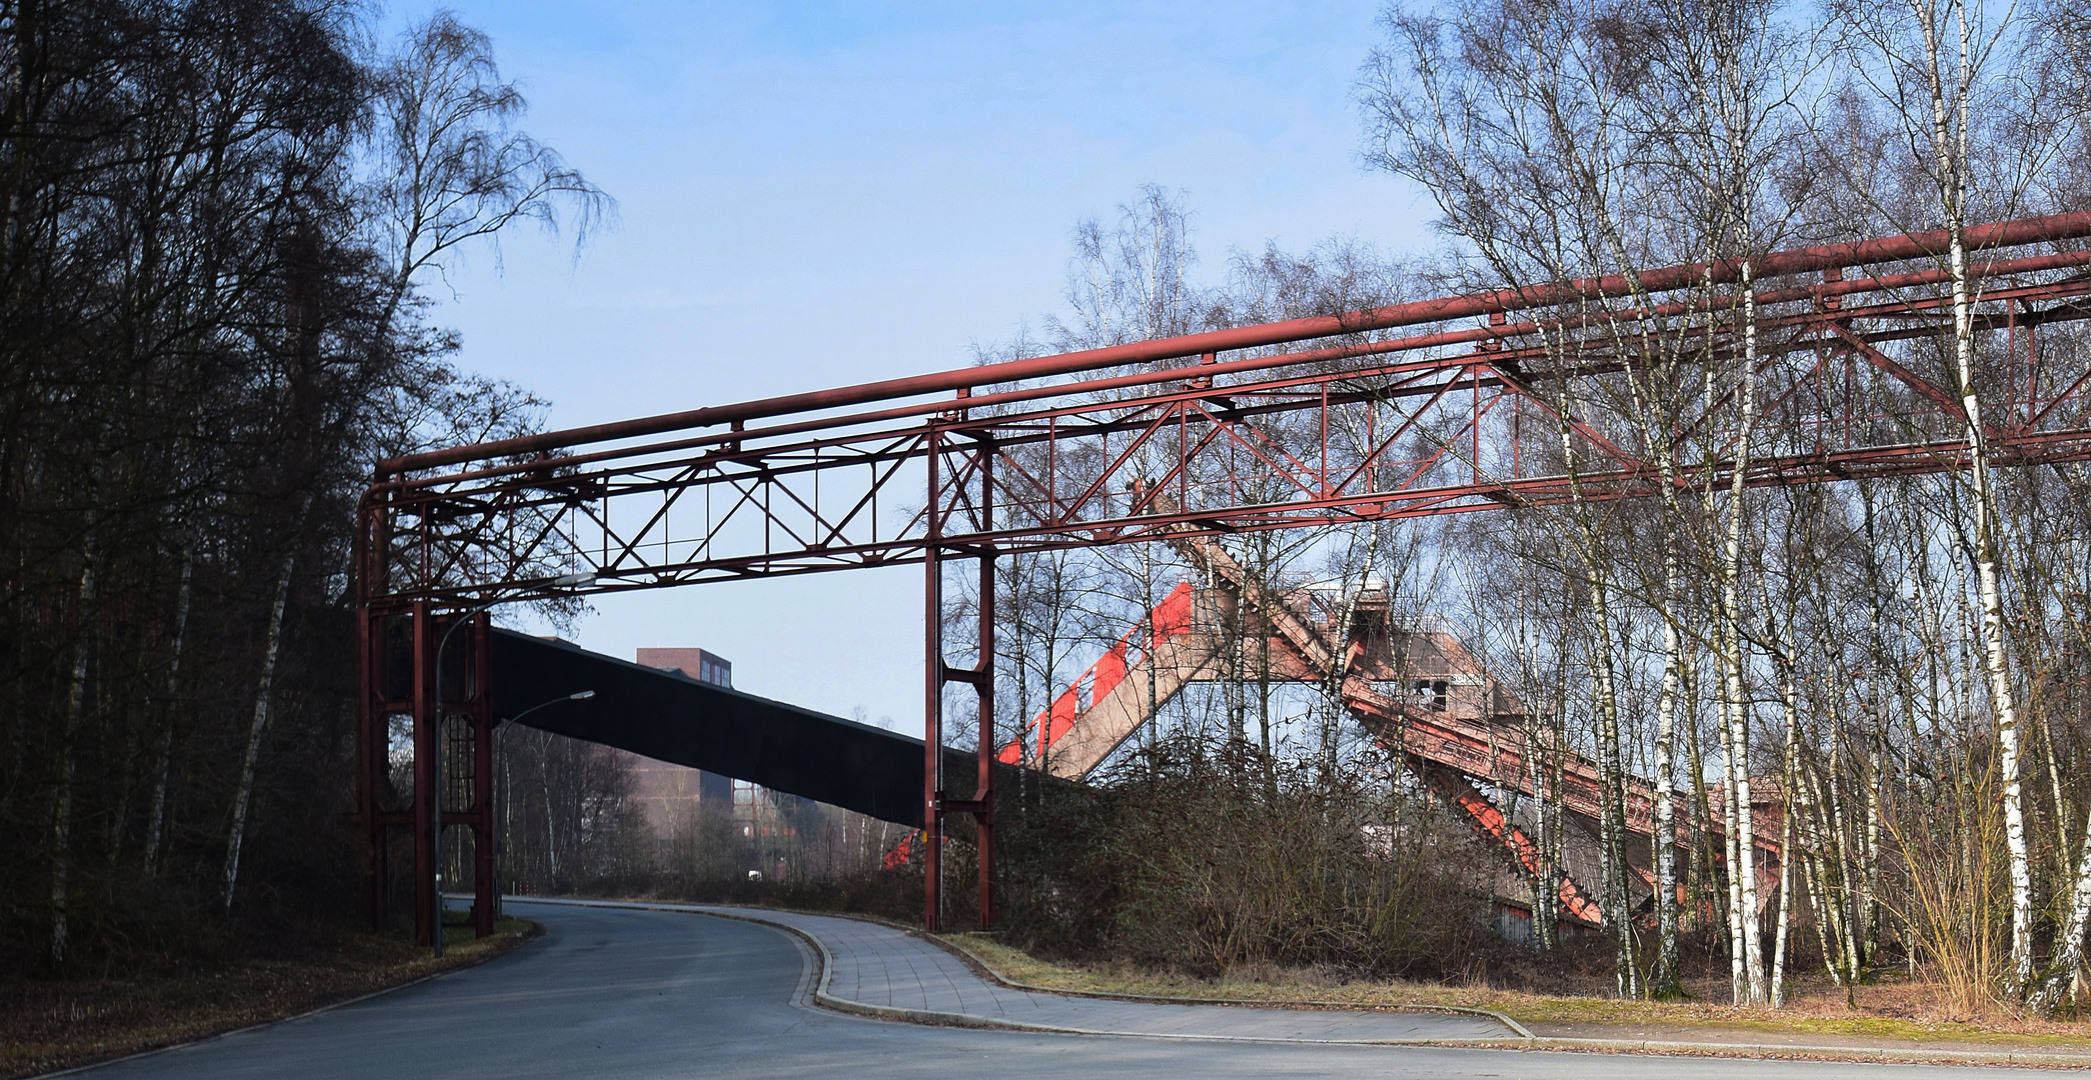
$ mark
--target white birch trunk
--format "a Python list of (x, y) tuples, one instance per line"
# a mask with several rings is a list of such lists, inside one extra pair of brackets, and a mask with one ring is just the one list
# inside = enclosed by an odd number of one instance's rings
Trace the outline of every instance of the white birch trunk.
[(262, 670), (257, 689), (248, 739), (234, 803), (223, 876), (223, 905), (229, 912), (235, 897), (239, 862), (261, 740), (268, 718), (275, 669), (280, 647), (282, 624), (295, 557), (294, 553), (284, 560), (277, 588), (266, 638)]
[(1997, 726), (2000, 766), (2005, 783), (2004, 807), (2012, 908), (2011, 969), (2009, 988), (2015, 998), (2030, 982), (2033, 971), (2031, 936), (2033, 914), (2031, 868), (2026, 834), (2019, 725), (2007, 659), (2001, 593), (1995, 559), (1997, 514), (1980, 421), (1980, 398), (1972, 383), (1972, 313), (1966, 278), (1966, 251), (1956, 228), (1953, 246), (1956, 352), (1960, 367), (1963, 406), (1969, 417), (1972, 474), (1975, 483), (1977, 524), (1975, 540), (1983, 654)]
[(162, 727), (144, 860), (147, 877), (155, 876), (164, 833), (166, 796), (169, 782), (174, 722), (173, 704), (177, 698), (179, 677), (186, 637), (186, 627), (192, 594), (193, 548), (185, 548), (178, 597), (175, 632), (166, 686), (169, 708)]
[(54, 966), (63, 965), (69, 941), (69, 910), (74, 790), (77, 770), (74, 742), (84, 705), (93, 633), (91, 616), (97, 597), (96, 554), (96, 533), (92, 523), (84, 543), (83, 565), (77, 594), (79, 598), (79, 634), (61, 735), (61, 768), (52, 817), (53, 867), (50, 900), (52, 911), (50, 957)]
[(1688, 653), (1683, 656), (1682, 683), (1689, 688), (1690, 718), (1685, 727), (1687, 773), (1692, 779), (1691, 797), (1688, 804), (1688, 817), (1692, 834), (1686, 873), (1688, 882), (1698, 886), (1699, 891), (1687, 895), (1703, 895), (1714, 909), (1712, 921), (1723, 921), (1725, 917), (1725, 902), (1721, 891), (1714, 887), (1712, 838), (1713, 820), (1709, 787), (1705, 782), (1705, 759), (1697, 722), (1698, 676), (1692, 665), (1694, 657)]
[[(2083, 964), (2087, 923), (2091, 923), (2091, 843), (2085, 843), (2076, 865), (2068, 915), (2056, 944), (2056, 957), (2047, 974), (2028, 997), (2028, 1005), (2035, 1014), (2045, 1016), (2051, 1012), (2074, 982)], [(2086, 835), (2091, 837), (2091, 820), (2086, 821)]]
[[(1533, 887), (1534, 946), (1543, 952), (1553, 949), (1558, 926), (1558, 875), (1555, 871), (1552, 829), (1556, 788), (1551, 782), (1553, 740), (1541, 732), (1540, 706), (1535, 702), (1527, 704), (1524, 727), (1527, 760), (1533, 785), (1537, 826), (1538, 868)], [(1518, 644), (1520, 656), (1520, 671), (1527, 685), (1536, 685), (1538, 668), (1536, 635), (1532, 627), (1531, 594), (1519, 588)]]
[[(1609, 598), (1609, 575), (1599, 556), (1599, 537), (1588, 519), (1576, 473), (1570, 427), (1564, 421), (1559, 431), (1575, 504), (1573, 518), (1579, 532), (1579, 552), (1589, 581), (1594, 638), (1592, 663), (1596, 679), (1600, 789), (1601, 910), (1617, 941), (1617, 985), (1622, 997), (1641, 997), (1641, 987), (1630, 914), (1631, 892), (1626, 883), (1624, 840), (1624, 786), (1619, 737), (1620, 729)], [(1560, 416), (1571, 415), (1566, 401), (1557, 403)]]
[(1926, 0), (1910, 2), (1924, 39), (1934, 172), (1948, 235), (1956, 372), (1969, 445), (1969, 475), (1974, 497), (1974, 544), (1983, 659), (1996, 719), (2001, 770), (2005, 785), (2004, 813), (2012, 912), (2011, 940), (2006, 992), (2014, 999), (2024, 994), (2032, 978), (2032, 877), (2024, 815), (2020, 737), (2006, 653), (2001, 594), (1996, 563), (1998, 516), (1975, 370), (1970, 258), (1964, 233), (1969, 202), (1969, 99), (1973, 85), (1971, 33), (1963, 0), (1949, 3), (1958, 20), (1957, 79), (1950, 87), (1941, 66), (1948, 62), (1935, 10)]
[(1874, 963), (1878, 956), (1881, 925), (1881, 836), (1882, 810), (1880, 798), (1881, 777), (1884, 765), (1880, 739), (1876, 739), (1868, 754), (1869, 769), (1865, 803), (1867, 817), (1865, 821), (1863, 891), (1861, 899), (1862, 932), (1859, 936), (1862, 949), (1860, 970)]
[(1650, 989), (1651, 997), (1666, 998), (1678, 995), (1681, 959), (1679, 954), (1674, 792), (1675, 716), (1680, 685), (1681, 636), (1673, 619), (1678, 569), (1675, 548), (1665, 543), (1663, 611), (1665, 662), (1657, 703), (1656, 772), (1654, 819), (1651, 841), (1656, 863), (1656, 908), (1658, 919), (1658, 952)]
[(1742, 263), (1740, 287), (1744, 303), (1739, 438), (1731, 484), (1722, 563), (1721, 617), (1724, 721), (1728, 726), (1730, 789), (1735, 809), (1731, 892), (1739, 906), (1736, 922), (1738, 1000), (1762, 1005), (1766, 1000), (1757, 889), (1749, 769), (1749, 738), (1743, 679), (1740, 585), (1745, 484), (1755, 418), (1756, 317), (1752, 263), (1747, 257)]
[(1798, 705), (1791, 658), (1787, 657), (1780, 665), (1784, 727), (1782, 774), (1784, 779), (1778, 911), (1770, 986), (1770, 1004), (1773, 1009), (1782, 1009), (1785, 1004), (1786, 963), (1792, 918), (1792, 905), (1794, 842), (1796, 836), (1793, 801), (1795, 767), (1798, 745)]
[(1844, 775), (1844, 746), (1840, 740), (1833, 748), (1829, 775), (1822, 780), (1826, 788), (1826, 820), (1831, 831), (1830, 843), (1836, 856), (1838, 894), (1835, 907), (1841, 966), (1844, 976), (1840, 983), (1849, 989), (1856, 984), (1860, 973), (1858, 934), (1855, 917), (1854, 891), (1851, 884), (1851, 869), (1854, 863), (1846, 803), (1838, 782)]
[(1602, 578), (1592, 583), (1594, 610), (1597, 618), (1598, 648), (1598, 702), (1604, 793), (1603, 845), (1607, 900), (1605, 915), (1607, 922), (1617, 919), (1619, 958), (1618, 984), (1622, 997), (1634, 998), (1642, 995), (1631, 915), (1632, 898), (1627, 879), (1624, 838), (1624, 784), (1616, 678), (1611, 649), (1611, 623), (1606, 581)]
[(1818, 815), (1823, 802), (1818, 796), (1812, 770), (1797, 760), (1792, 771), (1796, 790), (1788, 799), (1789, 811), (1798, 810), (1794, 834), (1802, 849), (1804, 886), (1807, 890), (1811, 913), (1825, 970), (1836, 984), (1843, 985), (1844, 977), (1832, 936), (1838, 934), (1822, 857), (1822, 831)]
[(552, 781), (550, 734), (541, 732), (536, 735), (539, 785), (543, 806), (546, 843), (547, 891), (558, 892), (559, 873), (557, 869), (557, 829), (555, 824), (556, 806)]
[(1724, 699), (1718, 725), (1723, 756), (1721, 767), (1728, 904), (1727, 918), (1731, 963), (1732, 999), (1736, 1005), (1748, 1001), (1747, 955), (1743, 933), (1743, 903), (1739, 870), (1737, 797), (1733, 781), (1734, 773), (1732, 762), (1735, 755), (1732, 743), (1734, 730), (1727, 719), (1728, 704)]

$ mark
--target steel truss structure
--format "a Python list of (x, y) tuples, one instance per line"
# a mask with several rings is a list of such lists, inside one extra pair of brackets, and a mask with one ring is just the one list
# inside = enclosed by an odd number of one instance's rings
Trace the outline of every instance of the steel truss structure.
[[(987, 598), (999, 555), (1645, 496), (1665, 482), (1657, 452), (1673, 463), (1668, 482), (1703, 492), (1734, 478), (1759, 487), (1965, 469), (1971, 438), (1953, 365), (1954, 300), (1943, 231), (1513, 288), (975, 367), (450, 449), (382, 462), (359, 511), (358, 555), (365, 647), (365, 815), (378, 867), (386, 822), (403, 819), (383, 802), (385, 740), (395, 717), (413, 717), (418, 772), (437, 694), (386, 692), (385, 636), (426, 637), (422, 622), (500, 599), (542, 595), (555, 576), (593, 572), (581, 594), (908, 564), (926, 565), (925, 792), (927, 925), (938, 926), (942, 822), (947, 813), (972, 813), (981, 824), (982, 920), (992, 916), (992, 610), (979, 612), (978, 668), (948, 665), (941, 636), (943, 563), (977, 559)], [(2091, 459), (2091, 349), (2053, 350), (2045, 328), (2091, 317), (2091, 214), (2075, 213), (1970, 228), (1972, 329), (1983, 360), (1981, 439), (1993, 464), (2020, 465)], [(980, 690), (980, 772), (972, 799), (953, 799), (941, 777), (942, 688), (956, 679)], [(1736, 374), (1754, 356), (1753, 422), (1745, 425)], [(415, 661), (414, 686), (433, 679), (432, 665)]]

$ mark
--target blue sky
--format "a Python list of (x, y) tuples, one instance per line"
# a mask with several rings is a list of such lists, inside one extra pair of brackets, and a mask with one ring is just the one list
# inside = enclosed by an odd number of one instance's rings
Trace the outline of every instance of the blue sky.
[[(960, 366), (971, 343), (993, 341), (1058, 306), (1074, 221), (1113, 214), (1146, 181), (1186, 192), (1205, 272), (1217, 277), (1231, 248), (1305, 247), (1329, 235), (1353, 235), (1398, 251), (1427, 245), (1429, 206), (1401, 181), (1362, 169), (1351, 82), (1377, 36), (1375, 0), (1307, 4), (1147, 3), (950, 5), (550, 3), (510, 1), (449, 5), (493, 37), (506, 75), (521, 81), (533, 104), (527, 127), (620, 201), (620, 224), (572, 262), (571, 245), (521, 233), (456, 268), (435, 319), (462, 332), (465, 366), (530, 387), (553, 402), (550, 423), (562, 427)], [(639, 646), (701, 646), (732, 659), (740, 688), (846, 716), (857, 708), (911, 732), (920, 729), (919, 571), (898, 569), (603, 598), (578, 631), (582, 645), (627, 657)], [(431, 5), (392, 7), (391, 24), (424, 17)]]

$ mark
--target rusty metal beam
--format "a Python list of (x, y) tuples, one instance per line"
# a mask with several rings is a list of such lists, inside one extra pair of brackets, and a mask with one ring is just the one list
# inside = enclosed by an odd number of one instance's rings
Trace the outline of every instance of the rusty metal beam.
[[(1701, 283), (1732, 284), (1741, 280), (1745, 259), (1739, 258), (1653, 269), (1632, 276), (1616, 274), (1409, 303), (1081, 351), (1056, 356), (769, 398), (405, 456), (380, 463), (383, 475), (547, 450), (887, 400), (1243, 349), (1576, 302), (1630, 297), (1691, 287)], [(1942, 257), (1948, 249), (1949, 233), (1942, 230), (1863, 241), (1824, 245), (1764, 255), (1750, 261), (1753, 276), (1761, 279), (1876, 263)], [(1976, 251), (2091, 236), (2091, 211), (1971, 227), (1965, 231), (1965, 242)]]
[[(938, 564), (946, 560), (1264, 530), (1644, 497), (1657, 489), (1620, 377), (1719, 367), (1739, 356), (1737, 302), (1745, 264), (1734, 259), (1477, 293), (776, 397), (385, 460), (358, 510), (357, 583), (362, 607), (364, 816), (374, 852), (393, 810), (377, 805), (386, 695), (379, 683), (384, 616), (413, 614), (418, 815), (427, 815), (422, 760), (436, 710), (421, 670), (427, 621), (583, 568), (599, 576), (582, 594), (926, 562), (926, 618), (939, 622)], [(1760, 400), (1769, 401), (1743, 484), (1764, 487), (1964, 469), (1970, 452), (1956, 402), (1923, 372), (1922, 342), (1947, 330), (1945, 233), (1931, 232), (1757, 255), (1747, 264), (1760, 316)], [(2002, 364), (2016, 364), (2010, 334), (2091, 317), (2091, 251), (2062, 245), (2091, 236), (2091, 212), (1979, 226), (1966, 233), (1978, 256), (1978, 333), (2007, 335)], [(2010, 370), (1997, 417), (2023, 417), (1988, 436), (1997, 465), (2091, 461), (2091, 371), (2036, 365), (2029, 352), (2025, 371)], [(1732, 404), (1719, 395), (1674, 418), (1685, 453), (1676, 483), (1724, 485), (1734, 472)], [(941, 639), (927, 631), (926, 728), (940, 731)], [(950, 800), (930, 769), (923, 790), (932, 866), (940, 853), (940, 803)], [(1577, 459), (1568, 473), (1535, 468), (1550, 440)], [(384, 869), (374, 861), (365, 901), (381, 915)], [(1858, 351), (1868, 362), (1832, 371), (1825, 350)], [(1661, 335), (1690, 337), (1681, 353), (1647, 349)], [(1349, 430), (1394, 433), (1345, 441)]]

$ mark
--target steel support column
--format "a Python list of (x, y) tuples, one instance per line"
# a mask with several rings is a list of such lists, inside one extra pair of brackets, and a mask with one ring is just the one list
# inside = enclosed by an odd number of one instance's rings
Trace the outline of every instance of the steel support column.
[[(946, 681), (970, 681), (981, 693), (981, 728), (992, 728), (991, 630), (983, 626), (978, 670), (943, 665), (941, 572), (950, 558), (982, 558), (983, 601), (990, 609), (996, 556), (1653, 496), (1665, 478), (1603, 434), (1627, 418), (1605, 411), (1572, 421), (1577, 451), (1601, 465), (1572, 475), (1529, 470), (1524, 413), (1561, 420), (1534, 382), (1565, 388), (1642, 370), (1646, 334), (1687, 342), (1688, 367), (1730, 373), (1748, 335), (1756, 340), (1762, 401), (1752, 428), (1785, 451), (1738, 462), (1730, 450), (1737, 396), (1706, 394), (1675, 435), (1699, 448), (1690, 484), (1782, 486), (1963, 470), (1973, 451), (1954, 397), (1924, 377), (1927, 342), (1953, 334), (1946, 233), (1929, 232), (1487, 292), (967, 368), (410, 455), (381, 463), (360, 512), (358, 598), (366, 611), (365, 800), (374, 866), (365, 887), (374, 915), (382, 915), (386, 829), (417, 826), (417, 872), (427, 902), (437, 741), (428, 604), (454, 611), (543, 588), (552, 565), (586, 572), (573, 595), (925, 563), (924, 924), (940, 927), (944, 816), (972, 812), (981, 823), (984, 917), (992, 917), (992, 775), (983, 768), (973, 800), (946, 798), (940, 697)], [(2071, 357), (2035, 356), (2031, 336), (2045, 325), (2091, 320), (2091, 212), (1969, 227), (1961, 238), (1979, 252), (1977, 330), (2002, 350), (2004, 396), (1998, 414), (2015, 419), (1986, 437), (1999, 467), (2091, 461), (2091, 373)], [(412, 713), (415, 724), (415, 803), (386, 810), (389, 718)], [(1389, 705), (1386, 722), (1471, 764), (1495, 752), (1491, 744)], [(1355, 448), (1324, 438), (1317, 453), (1288, 451), (1288, 427), (1326, 432), (1360, 422), (1373, 437)], [(929, 474), (924, 506), (894, 508), (919, 459)], [(1732, 309), (1747, 264), (1759, 314), (1740, 322)], [(390, 635), (412, 615), (413, 677)], [(712, 516), (715, 493), (731, 506), (732, 528)]]
[(467, 813), (473, 844), (474, 926), (477, 937), (491, 936), (499, 902), (496, 887), (496, 831), (493, 747), (494, 721), (492, 702), (492, 633), (490, 613), (482, 610), (473, 617), (469, 712), (472, 740), (472, 769), (471, 804)]
[(387, 695), (394, 681), (389, 676), (388, 617), (370, 604), (370, 597), (386, 589), (390, 566), (383, 554), (390, 540), (389, 516), (366, 499), (358, 507), (358, 524), (353, 540), (353, 562), (358, 594), (358, 696), (359, 807), (365, 842), (364, 904), (366, 920), (374, 931), (386, 928), (391, 885), (388, 829), (397, 815), (390, 811), (388, 796), (392, 791), (390, 772), (390, 725), (399, 705)]
[(941, 697), (944, 675), (941, 623), (941, 553), (937, 545), (941, 533), (940, 504), (940, 450), (938, 434), (933, 425), (926, 437), (927, 493), (927, 542), (924, 548), (924, 634), (925, 680), (923, 857), (925, 878), (924, 929), (930, 933), (941, 932), (941, 863), (943, 835)]
[[(993, 929), (995, 921), (995, 808), (994, 775), (996, 740), (994, 728), (994, 700), (996, 589), (996, 551), (990, 544), (979, 548), (976, 666), (971, 681), (977, 696), (977, 774), (973, 810), (977, 824), (977, 856), (978, 874), (977, 927), (981, 930)], [(993, 529), (996, 492), (994, 481), (995, 442), (983, 438), (977, 446), (981, 494), (978, 510), (978, 526), (984, 531)]]
[(367, 607), (361, 607), (357, 619), (358, 645), (358, 804), (367, 852), (363, 878), (363, 901), (366, 920), (374, 931), (384, 929), (388, 889), (386, 832), (382, 795), (388, 785), (388, 717), (382, 706), (382, 619)]
[(439, 691), (435, 683), (435, 652), (439, 639), (432, 621), (431, 604), (416, 600), (411, 611), (413, 653), (411, 691), (414, 756), (413, 808), (415, 864), (414, 908), (417, 944), (433, 947), (439, 928), (434, 925), (435, 883), (439, 855), (433, 834), (441, 782), (436, 767), (441, 735)]
[[(993, 770), (995, 765), (994, 686), (995, 549), (990, 545), (975, 546), (979, 576), (975, 667), (955, 669), (945, 662), (942, 629), (942, 569), (946, 554), (936, 542), (943, 530), (940, 496), (944, 479), (940, 435), (932, 429), (926, 458), (930, 498), (927, 527), (930, 543), (925, 546), (925, 846), (925, 927), (933, 933), (941, 929), (942, 852), (947, 813), (970, 813), (976, 821), (977, 926), (989, 930), (994, 923), (994, 805)], [(977, 696), (977, 774), (971, 799), (952, 798), (942, 771), (942, 695), (945, 684), (955, 681), (971, 684)], [(992, 528), (994, 442), (981, 439), (971, 469), (960, 467), (950, 481), (956, 489), (970, 471), (980, 477), (980, 503), (973, 509), (977, 528)]]
[(992, 930), (995, 922), (995, 794), (993, 785), (996, 741), (994, 727), (994, 632), (996, 585), (995, 556), (991, 548), (983, 550), (979, 558), (979, 581), (977, 666), (973, 680), (978, 702), (977, 760), (978, 768), (974, 800), (976, 805), (978, 882), (977, 929)]
[[(420, 901), (427, 902), (426, 921), (439, 921), (435, 896), (445, 883), (442, 872), (447, 860), (446, 836), (454, 829), (463, 829), (471, 844), (472, 921), (477, 937), (491, 935), (495, 916), (495, 837), (492, 740), (494, 721), (491, 692), (492, 636), (490, 613), (482, 609), (430, 618), (429, 633), (443, 662), (433, 665), (435, 712), (434, 735), (426, 747), (416, 738), (417, 777), (425, 765), (432, 780), (431, 814), (435, 817), (418, 830), (434, 853)], [(462, 880), (447, 882), (454, 890)], [(460, 863), (458, 879), (466, 873)]]

